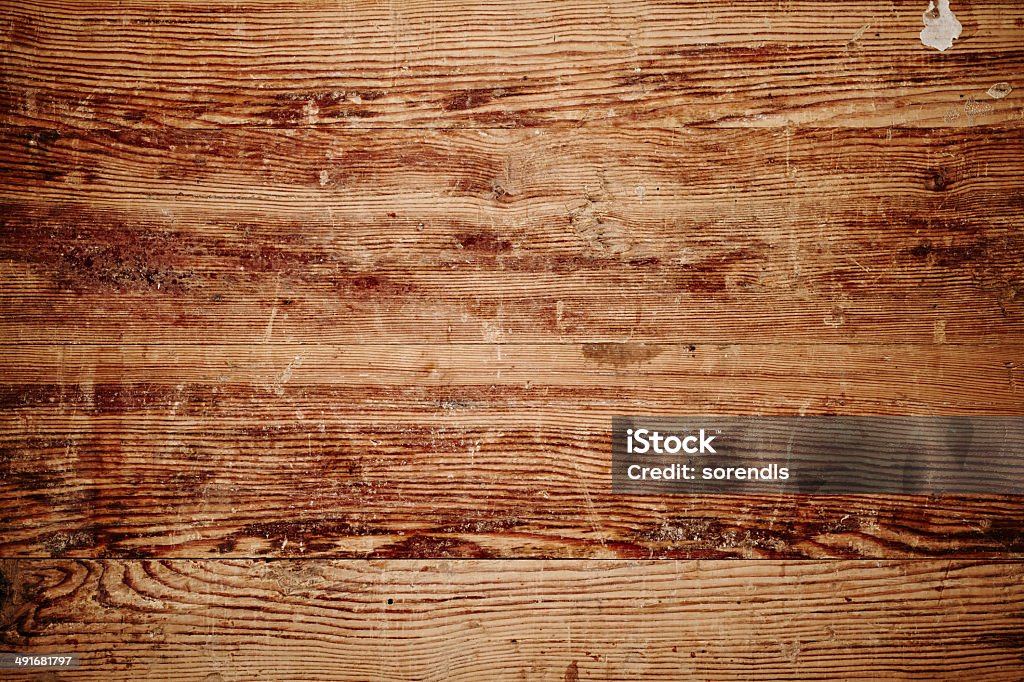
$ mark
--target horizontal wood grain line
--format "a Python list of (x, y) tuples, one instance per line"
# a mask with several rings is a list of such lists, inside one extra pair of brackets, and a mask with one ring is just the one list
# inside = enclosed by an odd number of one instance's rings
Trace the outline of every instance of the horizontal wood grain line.
[(281, 679), (477, 680), (496, 677), (562, 680), (602, 679), (731, 680), (740, 678), (872, 680), (907, 677), (935, 679), (1015, 680), (1020, 661), (1021, 601), (1024, 597), (1021, 564), (968, 561), (843, 561), (835, 562), (727, 561), (640, 562), (634, 561), (96, 561), (4, 561), (0, 566), (7, 596), (0, 612), (0, 643), (23, 654), (75, 650), (82, 665), (68, 677), (92, 681), (127, 675), (136, 679), (263, 678)]
[(881, 11), (870, 2), (848, 3), (842, 13), (823, 11), (817, 2), (794, 2), (781, 7), (752, 3), (724, 6), (708, 2), (508, 2), (486, 6), (447, 0), (428, 3), (277, 3), (273, 6), (214, 3), (196, 13), (195, 3), (22, 3), (10, 8), (3, 32), (5, 82), (0, 89), (0, 116), (5, 123), (72, 123), (85, 126), (172, 127), (227, 125), (426, 127), (672, 124), (777, 126), (795, 123), (831, 126), (966, 126), (997, 123), (1021, 125), (1018, 96), (993, 101), (984, 93), (993, 83), (1013, 80), (1022, 69), (1022, 12), (1018, 3), (987, 1), (957, 9), (965, 32), (950, 51), (939, 53), (920, 44), (923, 9), (913, 0), (902, 0)]
[(714, 130), (705, 135), (675, 131), (444, 131), (328, 134), (322, 131), (114, 132), (7, 128), (3, 132), (0, 153), (8, 188), (0, 237), (3, 306), (12, 313), (0, 325), (0, 340), (6, 342), (190, 342), (211, 337), (225, 343), (288, 341), (330, 342), (691, 340), (697, 342), (741, 341), (769, 331), (784, 342), (989, 342), (1020, 338), (1023, 243), (1019, 230), (1022, 136), (1010, 130), (978, 129), (964, 134), (935, 131)]

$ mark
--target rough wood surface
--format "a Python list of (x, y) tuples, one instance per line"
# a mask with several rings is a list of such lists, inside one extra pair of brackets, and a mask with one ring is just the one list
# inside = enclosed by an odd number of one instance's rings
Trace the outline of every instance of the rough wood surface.
[(652, 341), (729, 343), (766, 337), (782, 342), (1019, 342), (1024, 335), (1024, 234), (1021, 230), (1024, 138), (1018, 131), (977, 128), (964, 131), (762, 130), (560, 131), (259, 131), (99, 132), (9, 128), (0, 133), (0, 155), (5, 185), (0, 245), (2, 341), (35, 343), (492, 342)]
[(0, 624), (0, 645), (25, 652), (77, 652), (83, 661), (78, 671), (61, 673), (59, 679), (274, 680), (625, 680), (843, 679), (1020, 680), (1022, 654), (1024, 576), (1020, 565), (937, 560), (902, 562), (735, 562), (557, 562), (165, 561), (81, 562), (58, 560), (7, 564)]
[(717, 346), (590, 343), (578, 345), (309, 346), (18, 346), (7, 349), (0, 425), (4, 550), (8, 556), (564, 556), (631, 557), (1022, 556), (1024, 505), (1020, 497), (930, 498), (805, 496), (729, 497), (646, 497), (610, 495), (610, 417), (619, 414), (1019, 414), (1020, 346), (729, 345)]
[(482, 5), (458, 0), (400, 2), (285, 1), (269, 3), (162, 1), (96, 2), (7, 0), (2, 33), (4, 81), (0, 89), (0, 122), (107, 127), (208, 127), (212, 125), (419, 127), (681, 124), (775, 126), (793, 123), (832, 126), (957, 126), (1007, 124), (1020, 127), (1024, 114), (1018, 94), (996, 101), (984, 94), (994, 83), (1012, 81), (1024, 70), (1024, 10), (1016, 0), (959, 3), (956, 10), (965, 30), (954, 49), (943, 54), (922, 45), (918, 37), (926, 4), (918, 0), (844, 2), (841, 9), (812, 1), (745, 2), (618, 2), (513, 0)]
[(964, 34), (944, 53), (920, 44), (924, 0), (854, 2), (566, 1), (126, 0), (122, 2), (0, 0), (0, 558), (0, 650), (80, 653), (84, 666), (60, 679), (235, 680), (945, 679), (1018, 680), (1024, 659), (1024, 499), (1020, 496), (631, 496), (610, 494), (610, 420), (616, 414), (1024, 414), (1024, 105), (1024, 7), (1016, 0), (954, 0)]

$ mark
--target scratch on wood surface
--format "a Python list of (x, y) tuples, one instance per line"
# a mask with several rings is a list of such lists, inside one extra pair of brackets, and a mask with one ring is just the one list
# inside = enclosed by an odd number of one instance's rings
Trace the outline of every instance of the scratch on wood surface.
[(850, 48), (859, 46), (859, 41), (871, 27), (871, 23), (866, 23), (856, 30), (847, 43), (847, 48)]
[(303, 354), (298, 354), (291, 360), (277, 378), (273, 388), (275, 393), (281, 397), (284, 393), (284, 385), (288, 383), (292, 377), (295, 368), (301, 365), (304, 358)]
[(272, 309), (264, 332), (263, 341), (264, 344), (269, 343), (272, 335), (273, 329), (274, 321), (278, 312), (278, 309), (275, 303)]
[(582, 494), (586, 504), (588, 516), (593, 530), (598, 536), (602, 545), (605, 545), (605, 539), (601, 533), (600, 524), (600, 519), (588, 488), (586, 479), (583, 474), (576, 458), (572, 458), (572, 463), (575, 471), (578, 488)]
[(278, 307), (280, 300), (279, 296), (281, 287), (281, 279), (279, 274), (275, 281), (272, 308), (265, 329), (263, 337), (263, 343), (268, 344), (272, 337), (274, 322), (278, 312)]

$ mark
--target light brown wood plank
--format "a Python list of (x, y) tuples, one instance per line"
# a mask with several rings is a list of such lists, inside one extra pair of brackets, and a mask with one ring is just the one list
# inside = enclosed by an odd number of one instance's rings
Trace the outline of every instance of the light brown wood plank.
[[(530, 391), (575, 390), (574, 400), (607, 394), (619, 396), (603, 413), (635, 400), (630, 391), (647, 397), (642, 406), (663, 415), (681, 406), (714, 404), (731, 413), (953, 414), (1023, 414), (1024, 408), (1018, 401), (1024, 378), (1024, 344), (963, 346), (942, 344), (857, 345), (751, 344), (705, 345), (624, 343), (383, 345), (370, 343), (348, 346), (285, 344), (230, 346), (211, 344), (182, 346), (136, 345), (11, 346), (3, 349), (4, 408), (47, 408), (84, 416), (168, 406), (177, 401), (187, 413), (192, 389), (197, 409), (236, 408), (248, 398), (239, 389), (300, 400), (303, 391), (356, 389), (409, 390), (409, 410), (428, 410), (436, 406), (424, 392), (417, 401), (414, 391), (494, 389), (494, 398), (529, 398)], [(118, 389), (152, 387), (152, 395), (113, 395)], [(218, 395), (205, 395), (218, 386), (224, 387)], [(381, 409), (399, 408), (396, 402)], [(199, 397), (216, 398), (213, 404)]]
[(998, 342), (1019, 339), (1024, 331), (1024, 240), (1021, 230), (1024, 136), (1013, 130), (927, 131), (693, 130), (675, 131), (258, 131), (100, 132), (5, 129), (0, 150), (5, 186), (0, 241), (1, 303), (9, 313), (0, 323), (0, 338), (7, 342), (391, 342), (673, 341), (725, 343), (770, 335), (779, 342)]
[(317, 561), (240, 562), (236, 561), (63, 561), (3, 562), (7, 598), (3, 605), (0, 638), (4, 648), (21, 652), (77, 652), (82, 659), (79, 670), (60, 673), (61, 679), (100, 680), (116, 679), (435, 680), (525, 679), (542, 680), (643, 679), (647, 680), (842, 679), (1018, 680), (1021, 666), (1024, 587), (1021, 564), (953, 561), (867, 562), (688, 561), (684, 562), (409, 561), (405, 562)]
[(1021, 346), (674, 346), (597, 344), (540, 346), (465, 345), (320, 347), (270, 344), (266, 346), (121, 346), (7, 347), (4, 362), (0, 438), (3, 553), (7, 556), (481, 556), (624, 557), (1023, 556), (1024, 505), (1020, 497), (752, 496), (625, 496), (611, 494), (611, 416), (618, 414), (1020, 414)]
[[(975, 1), (954, 6), (965, 32), (945, 54), (924, 46), (918, 38), (927, 4), (917, 0), (844, 2), (842, 11), (823, 11), (819, 2), (587, 2), (518, 0), (481, 5), (454, 0), (430, 2), (204, 2), (200, 11), (193, 2), (5, 2), (2, 40), (4, 81), (0, 90), (0, 121), (107, 127), (204, 127), (230, 125), (383, 127), (534, 127), (560, 124), (777, 126), (793, 124), (844, 127), (1022, 125), (1019, 75), (1024, 64), (1024, 9), (1012, 0)], [(1012, 82), (1018, 90), (997, 101), (985, 94), (997, 82)]]

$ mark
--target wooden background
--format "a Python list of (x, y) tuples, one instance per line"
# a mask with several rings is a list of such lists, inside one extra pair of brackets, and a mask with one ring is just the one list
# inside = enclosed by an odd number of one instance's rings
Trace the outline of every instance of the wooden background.
[[(80, 653), (83, 665), (67, 679), (552, 679), (1020, 679), (1024, 672), (1024, 499), (1004, 496), (611, 496), (611, 415), (1024, 414), (1024, 9), (1017, 0), (953, 1), (964, 35), (942, 54), (919, 42), (926, 2), (509, 1), (500, 3), (180, 0), (106, 2), (0, 0), (0, 611), (0, 650)], [(998, 82), (1015, 88), (999, 99), (987, 93)]]

